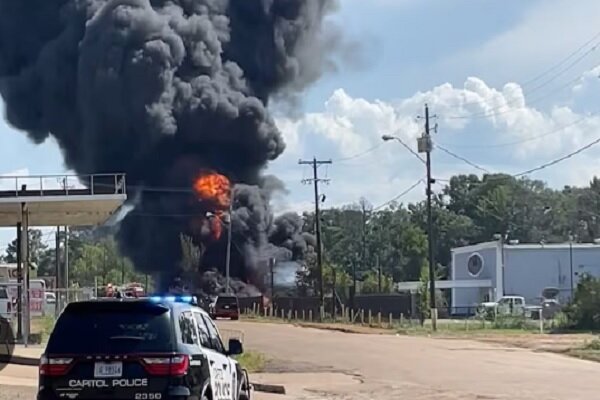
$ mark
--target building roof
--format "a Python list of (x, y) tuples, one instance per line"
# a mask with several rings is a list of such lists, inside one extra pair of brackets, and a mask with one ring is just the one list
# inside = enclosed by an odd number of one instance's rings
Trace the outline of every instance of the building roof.
[[(127, 199), (125, 183), (125, 176), (121, 174), (104, 174), (102, 175), (90, 175), (86, 177), (72, 176), (30, 176), (18, 177), (0, 176), (0, 227), (15, 227), (22, 220), (22, 208), (24, 204), (27, 211), (29, 226), (86, 226), (102, 224), (115, 214)], [(68, 182), (79, 182), (82, 179), (88, 186), (81, 184), (72, 185)], [(62, 187), (56, 188), (56, 180), (65, 183)]]
[(468, 253), (480, 251), (486, 249), (491, 249), (495, 248), (499, 246), (499, 242), (497, 241), (491, 241), (489, 242), (485, 242), (472, 245), (465, 246), (451, 249), (452, 254), (453, 253)]
[(590, 243), (566, 243), (551, 243), (543, 244), (539, 243), (519, 244), (513, 245), (505, 244), (505, 249), (517, 250), (548, 249), (554, 249), (556, 250), (573, 248), (582, 249), (600, 249), (600, 244)]
[[(568, 242), (564, 243), (546, 243), (548, 244), (536, 243), (510, 244), (506, 243), (504, 245), (504, 250), (541, 250), (545, 249), (550, 250), (563, 250), (571, 248), (576, 249), (596, 249), (600, 250), (600, 243), (571, 243)], [(500, 244), (498, 241), (490, 241), (451, 249), (451, 252), (460, 254), (465, 253), (470, 253), (488, 249), (499, 248)]]

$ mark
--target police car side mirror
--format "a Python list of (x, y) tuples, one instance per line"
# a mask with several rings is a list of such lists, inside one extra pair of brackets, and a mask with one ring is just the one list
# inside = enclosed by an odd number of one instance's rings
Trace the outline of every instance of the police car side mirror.
[(233, 355), (239, 355), (243, 353), (243, 346), (240, 340), (236, 339), (231, 339), (229, 340), (228, 351), (228, 355), (232, 356)]

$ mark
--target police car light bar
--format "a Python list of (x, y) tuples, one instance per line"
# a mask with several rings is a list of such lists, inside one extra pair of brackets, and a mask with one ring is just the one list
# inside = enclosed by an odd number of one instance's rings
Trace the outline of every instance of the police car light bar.
[(150, 300), (154, 302), (176, 302), (192, 304), (197, 304), (197, 300), (195, 296), (162, 296), (156, 295), (150, 297)]

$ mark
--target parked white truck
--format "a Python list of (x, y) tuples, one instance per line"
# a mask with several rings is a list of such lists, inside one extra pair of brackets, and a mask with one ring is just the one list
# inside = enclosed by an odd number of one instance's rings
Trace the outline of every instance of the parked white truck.
[(552, 287), (548, 287), (542, 291), (541, 300), (539, 305), (527, 305), (524, 297), (520, 296), (504, 296), (494, 302), (484, 302), (479, 305), (479, 314), (491, 319), (498, 315), (507, 316), (505, 315), (523, 316), (534, 319), (539, 319), (541, 310), (543, 319), (552, 319), (561, 310), (561, 306), (558, 300), (560, 289)]
[(536, 316), (542, 308), (541, 306), (531, 305), (527, 305), (523, 296), (504, 296), (493, 302), (484, 302), (479, 305), (479, 313), (487, 318), (493, 318), (499, 315), (506, 316), (510, 315), (517, 316), (524, 316), (530, 318), (535, 318)]

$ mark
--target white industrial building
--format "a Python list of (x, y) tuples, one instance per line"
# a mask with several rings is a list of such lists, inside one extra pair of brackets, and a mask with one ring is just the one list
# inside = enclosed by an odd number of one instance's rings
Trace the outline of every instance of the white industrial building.
[(461, 313), (483, 301), (495, 300), (504, 295), (514, 295), (523, 296), (527, 303), (539, 303), (544, 288), (553, 287), (559, 289), (560, 293), (558, 298), (561, 303), (568, 301), (581, 276), (585, 274), (600, 277), (600, 245), (572, 243), (558, 244), (507, 244), (500, 241), (495, 241), (452, 249), (451, 279), (445, 286), (451, 289), (451, 306), (455, 313)]

